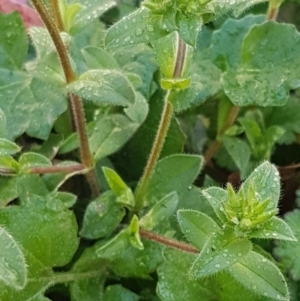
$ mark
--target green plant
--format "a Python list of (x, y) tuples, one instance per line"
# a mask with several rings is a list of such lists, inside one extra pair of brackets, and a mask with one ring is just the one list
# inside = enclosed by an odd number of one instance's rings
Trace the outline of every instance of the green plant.
[[(282, 0), (270, 0), (268, 7), (259, 7), (268, 14), (245, 14), (239, 19), (224, 16), (236, 17), (263, 0), (144, 0), (139, 7), (137, 1), (89, 0), (31, 0), (46, 27), (30, 27), (27, 34), (18, 13), (0, 16), (0, 84), (0, 300), (37, 301), (56, 300), (89, 301), (140, 300), (149, 301), (240, 300), (242, 295), (245, 301), (298, 300), (299, 263), (297, 256), (299, 248), (299, 211), (289, 212), (285, 222), (279, 215), (281, 190), (280, 173), (293, 170), (293, 178), (297, 177), (295, 161), (299, 161), (300, 110), (298, 53), (300, 48), (300, 35), (294, 26), (275, 22)], [(237, 172), (242, 184), (233, 180), (233, 172)], [(278, 241), (273, 252), (272, 240)]]

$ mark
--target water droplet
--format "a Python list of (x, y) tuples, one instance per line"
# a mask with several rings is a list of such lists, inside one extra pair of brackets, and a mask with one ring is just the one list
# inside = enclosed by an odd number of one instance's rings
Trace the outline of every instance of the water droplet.
[(137, 28), (135, 32), (136, 36), (140, 37), (138, 36), (141, 36), (143, 34), (143, 30), (139, 28), (138, 29)]
[(154, 31), (154, 27), (152, 25), (148, 24), (146, 27), (149, 32), (153, 32)]

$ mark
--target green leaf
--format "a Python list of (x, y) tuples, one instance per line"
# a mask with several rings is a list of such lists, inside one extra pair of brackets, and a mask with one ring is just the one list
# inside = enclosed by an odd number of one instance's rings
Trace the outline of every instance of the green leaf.
[[(6, 138), (13, 140), (15, 138), (21, 135), (25, 132), (30, 136), (42, 139), (46, 139), (49, 134), (56, 119), (66, 108), (66, 100), (64, 94), (63, 85), (54, 89), (48, 78), (48, 82), (43, 82), (40, 76), (34, 78), (34, 71), (40, 64), (33, 63), (34, 67), (30, 72), (24, 73), (23, 63), (26, 59), (28, 51), (28, 42), (27, 35), (19, 15), (14, 13), (6, 16), (1, 14), (0, 21), (0, 30), (7, 34), (2, 36), (0, 42), (0, 96), (1, 98), (0, 107), (7, 119), (7, 127)], [(45, 36), (39, 35), (41, 44), (49, 46), (45, 41), (49, 35)], [(42, 46), (37, 50), (39, 58), (43, 57), (40, 54), (46, 46)], [(54, 48), (48, 46), (48, 51)], [(51, 68), (48, 68), (49, 74), (50, 75)]]
[(144, 249), (144, 247), (139, 234), (139, 220), (137, 216), (135, 215), (134, 215), (131, 221), (128, 229), (130, 235), (129, 240), (132, 246), (137, 249), (142, 250)]
[(161, 16), (156, 16), (151, 14), (150, 10), (145, 8), (141, 8), (122, 19), (111, 27), (108, 31), (105, 40), (106, 48), (109, 49), (116, 48), (129, 45), (143, 43), (149, 43), (162, 37), (168, 34), (168, 32), (161, 29), (160, 26), (156, 26), (161, 22)]
[(41, 59), (46, 56), (55, 51), (55, 46), (47, 29), (43, 27), (30, 27), (29, 30), (29, 34), (32, 41), (37, 54), (37, 58)]
[(107, 275), (107, 268), (105, 262), (101, 259), (96, 256), (96, 249), (95, 244), (93, 247), (85, 249), (79, 258), (72, 267), (70, 274), (74, 277), (74, 281), (70, 282), (70, 293), (72, 301), (87, 301), (100, 300), (103, 295), (104, 285)]
[(46, 140), (58, 116), (65, 111), (67, 105), (63, 89), (54, 88), (51, 84), (43, 82), (36, 78), (31, 78), (23, 72), (17, 71), (13, 72), (4, 69), (0, 69), (0, 94), (1, 98), (0, 107), (6, 115), (7, 121), (7, 138), (12, 140), (25, 132), (30, 136)]
[(24, 26), (22, 20), (20, 16), (17, 12), (15, 12), (8, 15), (0, 14), (0, 31), (3, 33), (0, 38), (0, 64), (1, 68), (13, 70), (17, 70), (22, 68), (23, 62), (27, 55), (28, 47), (28, 41)]
[(35, 167), (47, 167), (52, 166), (52, 164), (50, 160), (44, 156), (38, 153), (30, 152), (26, 153), (25, 153), (20, 156), (19, 161), (20, 170), (23, 172), (25, 172)]
[(298, 255), (300, 251), (300, 233), (299, 229), (300, 217), (300, 211), (297, 209), (291, 212), (290, 212), (285, 215), (285, 219), (288, 225), (292, 230), (298, 242), (293, 242), (277, 241), (276, 244), (277, 245), (274, 251), (276, 256), (279, 258), (281, 263), (288, 269), (289, 273), (294, 280), (298, 281), (300, 278), (300, 259)]
[(177, 215), (178, 222), (180, 226), (181, 230), (184, 234), (188, 241), (201, 250), (211, 235), (221, 229), (219, 227), (210, 217), (203, 213), (198, 211), (190, 210), (178, 210)]
[(242, 260), (237, 263), (229, 268), (228, 270), (231, 276), (249, 290), (254, 293), (266, 297), (277, 300), (289, 300), (289, 294), (286, 282), (282, 274), (278, 268), (270, 261), (263, 256), (255, 252), (251, 251), (249, 254), (242, 258)]
[(141, 250), (131, 245), (130, 240), (130, 232), (128, 228), (121, 231), (120, 233), (105, 244), (101, 241), (97, 246), (97, 255), (101, 258), (108, 260), (109, 268), (117, 275), (127, 278), (135, 277), (134, 278), (152, 279), (149, 274), (154, 272), (163, 261), (163, 257), (162, 253), (163, 247), (156, 243), (147, 240), (143, 241), (144, 250)]
[(73, 194), (68, 192), (59, 191), (55, 191), (50, 194), (51, 196), (51, 197), (59, 199), (64, 205), (68, 208), (72, 207), (76, 202), (77, 198), (77, 196)]
[(28, 271), (27, 276), (27, 285), (21, 290), (15, 290), (0, 283), (0, 300), (12, 301), (16, 300), (23, 301), (34, 300), (35, 296), (42, 295), (49, 286), (57, 281), (60, 282), (59, 275), (54, 274), (52, 267), (58, 267), (66, 265), (72, 258), (78, 246), (79, 241), (77, 235), (77, 224), (74, 214), (70, 211), (57, 199), (37, 196), (31, 193), (27, 193), (22, 198), (21, 206), (9, 206), (0, 210), (0, 217), (1, 223), (14, 238), (22, 247), (22, 252), (24, 253)]
[(266, 199), (270, 199), (270, 203), (268, 209), (273, 209), (277, 208), (278, 203), (280, 196), (280, 180), (279, 173), (275, 166), (268, 162), (264, 162), (255, 169), (245, 181), (241, 186), (240, 191), (248, 191), (250, 185), (253, 185), (255, 187), (256, 197), (260, 198), (262, 201)]
[(203, 158), (199, 156), (195, 155), (172, 155), (159, 160), (154, 170), (153, 176), (151, 177), (146, 193), (146, 197), (150, 203), (153, 198), (158, 199), (173, 191), (179, 192), (188, 188), (193, 182), (199, 173), (203, 162)]
[(136, 301), (140, 300), (140, 297), (134, 293), (129, 290), (125, 288), (121, 285), (115, 284), (117, 285), (111, 285), (107, 287), (104, 293), (103, 300), (104, 301)]
[(234, 264), (239, 261), (250, 252), (252, 248), (252, 244), (248, 239), (236, 238), (232, 231), (218, 231), (209, 238), (205, 245), (200, 254), (194, 262), (191, 268), (190, 272), (190, 276), (194, 279), (205, 277), (215, 274), (221, 271), (226, 269)]
[(17, 161), (11, 156), (0, 156), (0, 166), (1, 174), (6, 175), (15, 175), (19, 170), (19, 165)]
[(15, 143), (5, 139), (1, 138), (0, 139), (0, 156), (6, 156), (15, 154), (19, 152), (20, 152), (21, 148), (16, 144)]
[[(223, 83), (225, 92), (234, 104), (240, 106), (254, 105), (265, 106), (281, 106), (285, 104), (289, 95), (289, 90), (299, 87), (299, 71), (295, 54), (299, 48), (300, 42), (300, 35), (294, 26), (286, 24), (279, 24), (275, 22), (267, 22), (261, 25), (257, 25), (253, 27), (243, 41), (241, 52), (241, 62), (237, 70), (230, 70), (223, 76)], [(279, 51), (274, 52), (274, 49), (279, 49)], [(274, 72), (275, 65), (277, 72)], [(254, 95), (251, 91), (255, 91)]]
[(104, 193), (98, 198), (90, 203), (87, 208), (84, 215), (83, 224), (80, 234), (83, 237), (90, 239), (96, 239), (110, 235), (115, 229), (123, 218), (125, 214), (124, 209), (120, 205), (116, 203), (115, 195), (110, 191)]
[(137, 129), (139, 125), (131, 122), (128, 118), (122, 115), (118, 114), (114, 114), (112, 115), (99, 115), (96, 122), (95, 121), (95, 126), (91, 134), (89, 139), (90, 147), (96, 161), (118, 151), (129, 139)]
[(194, 281), (181, 271), (187, 271), (195, 259), (195, 255), (174, 250), (169, 249), (164, 252), (165, 259), (162, 265), (157, 269), (159, 280), (157, 286), (157, 292), (161, 300), (166, 301), (198, 300), (200, 295), (202, 300), (207, 301), (211, 299), (209, 297), (210, 293), (207, 289), (208, 280), (204, 279), (198, 282)]
[(94, 19), (98, 19), (101, 15), (111, 8), (115, 6), (116, 4), (114, 1), (110, 0), (100, 0), (102, 1), (92, 0), (87, 1), (81, 0), (72, 0), (67, 2), (69, 2), (69, 4), (73, 3), (77, 3), (82, 4), (83, 8), (82, 9), (76, 16), (74, 23), (74, 27), (83, 27), (89, 23)]
[(127, 186), (121, 178), (114, 170), (107, 167), (103, 167), (102, 169), (104, 173), (106, 180), (107, 181), (110, 188), (117, 197), (117, 202), (121, 204), (133, 207), (135, 203), (134, 196), (131, 189)]
[(259, 229), (257, 232), (251, 233), (251, 236), (257, 238), (273, 239), (280, 240), (293, 241), (297, 241), (291, 229), (285, 221), (279, 218), (275, 217), (274, 216), (271, 220), (263, 225), (263, 229)]
[(142, 124), (145, 120), (147, 117), (149, 110), (149, 106), (146, 99), (145, 98), (141, 93), (137, 92), (136, 93), (135, 100), (134, 104), (129, 104), (126, 109), (124, 109), (125, 114), (132, 120), (132, 122), (139, 124)]
[(238, 20), (234, 19), (227, 19), (219, 30), (214, 31), (212, 37), (211, 41), (211, 45), (209, 49), (209, 56), (212, 60), (220, 69), (225, 70), (228, 68), (233, 68), (238, 66), (240, 62), (240, 56), (236, 54), (239, 53), (244, 37), (248, 32), (255, 24), (259, 24), (265, 21), (265, 15), (248, 15), (243, 18)]
[(238, 138), (225, 136), (223, 139), (223, 141), (225, 148), (241, 172), (245, 171), (248, 165), (250, 158), (251, 152), (249, 146), (242, 140)]
[(166, 222), (169, 218), (174, 212), (177, 207), (179, 201), (178, 196), (176, 192), (171, 192), (154, 205), (147, 213), (147, 214), (142, 217), (139, 222), (139, 225), (143, 228), (149, 230), (151, 230), (160, 225)]
[(112, 68), (117, 69), (119, 68), (118, 64), (111, 54), (99, 47), (92, 46), (88, 46), (83, 49), (82, 48), (82, 53), (85, 59), (88, 68), (93, 69), (108, 69)]
[(0, 267), (0, 278), (5, 284), (13, 287), (18, 290), (23, 289), (27, 282), (27, 269), (24, 256), (20, 247), (13, 237), (2, 227), (0, 227), (0, 250), (1, 254)]
[(226, 190), (218, 187), (211, 187), (202, 191), (203, 195), (209, 202), (218, 218), (224, 223), (226, 222), (226, 216), (222, 210), (222, 205), (221, 207), (222, 202), (226, 201), (228, 196), (228, 194)]
[(80, 76), (78, 80), (75, 81), (68, 85), (68, 91), (77, 95), (87, 100), (90, 100), (97, 105), (103, 105), (108, 104), (125, 106), (135, 101), (135, 95), (132, 87), (130, 83), (126, 77), (120, 72), (115, 70), (103, 70), (89, 70)]

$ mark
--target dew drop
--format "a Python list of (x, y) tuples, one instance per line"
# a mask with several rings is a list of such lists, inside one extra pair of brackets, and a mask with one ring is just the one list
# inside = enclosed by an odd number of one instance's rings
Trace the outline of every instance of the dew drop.
[(139, 28), (137, 29), (136, 29), (135, 33), (137, 37), (141, 36), (143, 34), (143, 30)]

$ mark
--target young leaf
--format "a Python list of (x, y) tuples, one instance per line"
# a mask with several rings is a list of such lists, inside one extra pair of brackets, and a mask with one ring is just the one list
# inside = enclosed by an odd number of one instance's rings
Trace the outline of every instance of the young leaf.
[(230, 231), (218, 231), (209, 238), (205, 245), (200, 254), (196, 259), (193, 264), (190, 271), (190, 276), (194, 279), (205, 277), (219, 272), (226, 269), (242, 259), (244, 257), (250, 252), (252, 248), (252, 244), (248, 239), (236, 238), (234, 234)]
[(176, 192), (171, 192), (158, 202), (151, 208), (149, 212), (140, 219), (139, 224), (142, 228), (149, 230), (151, 230), (160, 225), (163, 223), (165, 223), (174, 212), (177, 207), (179, 201), (178, 196)]
[(257, 238), (273, 239), (280, 240), (293, 241), (297, 241), (291, 229), (285, 221), (279, 218), (275, 217), (273, 217), (269, 222), (265, 223), (262, 227), (262, 229), (260, 229), (255, 232), (251, 233), (251, 236)]
[(249, 254), (242, 258), (242, 260), (237, 263), (229, 268), (228, 271), (232, 277), (242, 284), (246, 288), (256, 294), (273, 299), (278, 300), (289, 300), (289, 294), (286, 282), (281, 272), (273, 263), (263, 256), (253, 251), (252, 250)]
[(108, 104), (125, 106), (135, 101), (135, 95), (132, 87), (130, 83), (126, 77), (120, 72), (115, 70), (100, 70), (89, 70), (80, 76), (78, 80), (75, 81), (68, 85), (68, 91), (73, 93), (83, 98), (84, 99), (93, 101), (97, 105), (104, 105)]
[(133, 207), (135, 203), (134, 196), (131, 189), (126, 185), (118, 174), (112, 169), (106, 167), (102, 167), (107, 182), (110, 188), (117, 197), (117, 202), (121, 204)]
[(218, 232), (220, 229), (218, 225), (210, 217), (203, 213), (198, 211), (190, 210), (178, 210), (177, 215), (178, 222), (182, 231), (189, 242), (195, 246), (201, 251), (201, 250), (209, 238), (212, 234)]
[(90, 239), (96, 239), (107, 236), (113, 232), (120, 222), (125, 215), (125, 211), (120, 205), (116, 203), (115, 195), (110, 191), (104, 193), (98, 198), (90, 203), (87, 208), (84, 215), (83, 224), (80, 234), (83, 237)]
[(13, 237), (2, 227), (0, 227), (0, 250), (1, 254), (0, 267), (0, 281), (2, 281), (7, 285), (12, 287), (18, 290), (22, 289), (27, 283), (27, 269), (24, 255), (20, 247)]
[(241, 186), (240, 191), (247, 191), (252, 184), (255, 188), (255, 191), (262, 201), (268, 198), (270, 201), (269, 209), (273, 209), (277, 208), (278, 203), (280, 196), (280, 180), (279, 173), (275, 166), (268, 162), (264, 162), (255, 169), (245, 181)]
[(135, 215), (134, 215), (130, 223), (130, 225), (128, 229), (130, 235), (129, 240), (132, 246), (140, 250), (143, 250), (144, 248), (144, 247), (139, 234), (139, 221), (137, 216)]
[(222, 209), (222, 208), (221, 204), (227, 199), (228, 195), (226, 190), (221, 188), (215, 187), (211, 187), (202, 191), (204, 197), (208, 200), (215, 212), (218, 217), (222, 222), (226, 222), (226, 217)]

